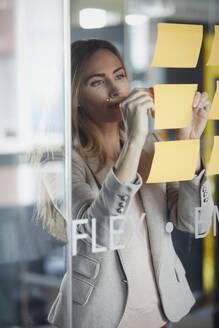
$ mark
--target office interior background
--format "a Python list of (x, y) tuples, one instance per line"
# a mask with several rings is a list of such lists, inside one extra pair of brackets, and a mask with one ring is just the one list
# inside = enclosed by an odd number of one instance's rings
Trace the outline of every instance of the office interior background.
[[(58, 153), (63, 149), (65, 142), (64, 51), (64, 27), (66, 23), (63, 14), (63, 0), (0, 0), (0, 190), (0, 327), (49, 327), (47, 320), (48, 311), (57, 293), (62, 278), (66, 270), (66, 248), (65, 244), (49, 235), (41, 226), (34, 223), (34, 216), (38, 193), (38, 175), (37, 168), (29, 159), (29, 155), (34, 154), (39, 149), (46, 151), (52, 149)], [(198, 83), (200, 91), (208, 91), (211, 101), (215, 92), (216, 82), (219, 77), (219, 68), (205, 66), (210, 52), (214, 31), (214, 25), (219, 24), (219, 0), (71, 0), (71, 41), (82, 39), (97, 38), (109, 40), (118, 47), (124, 59), (132, 87), (147, 87), (162, 83)], [(191, 288), (197, 301), (190, 314), (173, 326), (178, 328), (219, 327), (219, 244), (218, 231), (215, 237), (211, 229), (205, 238), (195, 239), (194, 235), (174, 230), (172, 236), (175, 248), (185, 267)], [(197, 67), (193, 69), (183, 69), (151, 67), (157, 36), (157, 26), (158, 22), (167, 22), (191, 24), (200, 24), (204, 26), (204, 33), (202, 46)], [(219, 133), (218, 121), (209, 121), (201, 141), (201, 151), (207, 163), (209, 159), (213, 136)], [(217, 174), (210, 178), (215, 205), (219, 204), (218, 197), (219, 183)], [(55, 161), (54, 170), (62, 170), (63, 178), (60, 182), (60, 195), (64, 193), (65, 172), (63, 164)], [(171, 130), (160, 131), (164, 139), (171, 140), (174, 136)], [(152, 120), (149, 128), (153, 130)]]

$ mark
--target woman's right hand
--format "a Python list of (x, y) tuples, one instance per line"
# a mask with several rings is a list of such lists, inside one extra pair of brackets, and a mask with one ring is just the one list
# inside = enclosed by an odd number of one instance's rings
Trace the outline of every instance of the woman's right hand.
[(132, 140), (140, 140), (144, 143), (149, 131), (148, 117), (148, 113), (151, 109), (152, 116), (154, 116), (154, 110), (153, 89), (151, 88), (134, 88), (127, 98), (120, 103), (120, 108), (122, 112), (123, 119), (127, 135), (128, 138)]

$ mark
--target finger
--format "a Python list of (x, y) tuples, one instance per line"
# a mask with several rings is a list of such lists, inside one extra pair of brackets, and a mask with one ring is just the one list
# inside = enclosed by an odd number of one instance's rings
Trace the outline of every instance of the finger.
[(148, 94), (142, 93), (126, 99), (127, 100), (122, 101), (120, 105), (121, 108), (126, 108), (128, 107), (132, 108), (143, 102), (149, 101), (153, 103), (153, 99)]
[(211, 103), (208, 99), (208, 102), (207, 100), (204, 107), (198, 107), (198, 111), (197, 109), (194, 109), (196, 112), (204, 118), (207, 119), (208, 116), (210, 111), (211, 105)]
[(197, 108), (201, 98), (201, 93), (197, 91), (194, 98), (193, 104), (193, 108)]
[(150, 88), (137, 88), (137, 90), (141, 90), (147, 92), (154, 100), (154, 88), (152, 87), (148, 87)]
[(153, 114), (154, 116), (154, 105), (153, 101), (149, 100), (141, 102), (138, 104), (138, 108), (139, 110), (143, 110), (145, 111), (146, 109), (147, 117), (150, 113), (154, 118)]
[(131, 111), (132, 113), (137, 111), (138, 109), (139, 111), (143, 110), (145, 111), (146, 109), (147, 114), (149, 113), (152, 108), (152, 110), (154, 109), (154, 105), (153, 100), (149, 98), (149, 97), (145, 99), (143, 97), (138, 99), (138, 103), (137, 104), (135, 103), (130, 104), (129, 107), (125, 107), (121, 108), (122, 112), (125, 116), (128, 116), (128, 112), (127, 112), (130, 107), (131, 107)]
[(151, 112), (151, 110), (154, 110), (154, 104), (153, 100), (148, 99), (144, 104), (145, 104), (148, 111)]
[(209, 112), (211, 107), (211, 103), (208, 99), (205, 103), (205, 105), (201, 108), (208, 112)]
[(126, 111), (130, 109), (132, 110), (130, 111), (136, 111), (138, 109), (144, 108), (148, 110), (152, 108), (153, 109), (154, 109), (154, 105), (153, 100), (149, 97), (146, 98), (140, 97), (137, 102), (133, 102), (128, 105), (130, 106), (121, 107), (121, 106), (119, 107), (123, 110), (121, 111)]
[(155, 111), (152, 107), (150, 110), (151, 114), (152, 117), (155, 118)]
[(131, 91), (138, 91), (139, 90), (149, 92), (147, 93), (153, 94), (154, 92), (154, 91), (153, 87), (145, 88), (141, 88), (137, 87), (139, 88), (135, 88)]
[(133, 100), (139, 97), (139, 95), (147, 95), (151, 96), (151, 92), (147, 91), (149, 90), (145, 88), (134, 88), (126, 99), (125, 98), (123, 102), (122, 100), (122, 105), (125, 105), (127, 101), (128, 102), (130, 101), (128, 100)]
[(151, 87), (149, 88), (148, 88), (150, 95), (154, 101), (154, 89), (155, 88)]
[(142, 95), (146, 95), (145, 94), (144, 92), (136, 92), (132, 91), (134, 92), (130, 93), (128, 97), (121, 101), (120, 106), (121, 107), (126, 107), (128, 103), (129, 103), (137, 99)]
[[(142, 108), (147, 110), (148, 112), (152, 107), (152, 109), (154, 108), (154, 104), (152, 100), (148, 99), (147, 100), (141, 101), (139, 101), (138, 106), (141, 110)], [(136, 107), (137, 109), (137, 106)]]
[(206, 106), (206, 104), (208, 101), (208, 93), (207, 92), (203, 92), (201, 95), (201, 98), (199, 103), (199, 107), (201, 107), (201, 108)]

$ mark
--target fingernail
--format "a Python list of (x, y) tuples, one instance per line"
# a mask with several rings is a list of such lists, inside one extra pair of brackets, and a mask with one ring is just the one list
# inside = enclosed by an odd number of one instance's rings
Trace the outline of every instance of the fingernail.
[(198, 103), (198, 101), (197, 99), (194, 103), (193, 107), (197, 107)]
[(106, 101), (109, 102), (110, 102), (110, 98), (107, 98)]

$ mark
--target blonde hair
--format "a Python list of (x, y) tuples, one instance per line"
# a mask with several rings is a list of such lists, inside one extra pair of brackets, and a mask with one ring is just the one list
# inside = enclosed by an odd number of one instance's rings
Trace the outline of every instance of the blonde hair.
[[(107, 157), (105, 148), (101, 141), (100, 135), (98, 131), (95, 127), (94, 122), (82, 111), (78, 105), (78, 99), (81, 82), (81, 76), (83, 69), (84, 65), (88, 60), (97, 50), (102, 49), (106, 49), (110, 51), (117, 56), (124, 68), (125, 69), (123, 60), (119, 52), (115, 46), (111, 43), (107, 41), (103, 40), (95, 39), (91, 39), (87, 40), (82, 40), (72, 43), (71, 48), (71, 59), (72, 87), (72, 125), (73, 135), (75, 139), (76, 149), (77, 151), (86, 162), (89, 157), (98, 157), (99, 161), (97, 171), (94, 173), (97, 173), (105, 166)], [(119, 137), (121, 142), (124, 143), (124, 127), (123, 120), (119, 124)]]
[[(97, 173), (106, 165), (106, 151), (98, 133), (98, 129), (95, 129), (94, 122), (82, 111), (80, 111), (78, 104), (78, 98), (81, 82), (81, 75), (85, 64), (90, 57), (99, 49), (107, 49), (117, 56), (125, 69), (122, 57), (114, 45), (107, 41), (94, 39), (90, 39), (88, 40), (77, 41), (71, 44), (71, 55), (72, 105), (72, 124), (73, 136), (72, 145), (75, 149), (86, 162), (89, 157), (98, 156), (99, 161), (96, 173)], [(36, 207), (34, 213), (34, 219), (36, 223), (40, 222), (45, 230), (51, 235), (66, 242), (67, 240), (66, 223), (63, 217), (51, 200), (47, 189), (43, 181), (39, 178), (39, 185), (38, 198), (36, 202)], [(42, 162), (44, 157), (49, 160), (54, 159), (54, 153), (52, 149), (45, 151), (39, 149), (35, 153), (31, 155), (31, 162), (37, 166)], [(123, 122), (120, 122), (118, 127), (120, 140), (123, 144), (125, 137), (125, 131)]]

